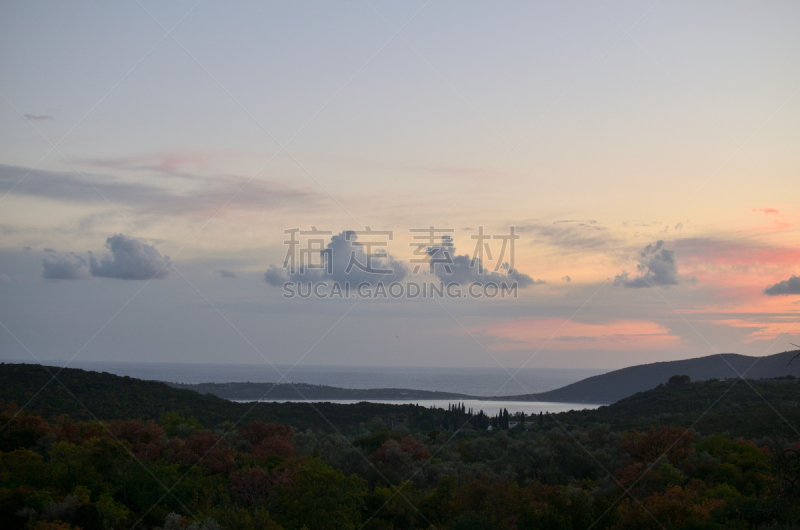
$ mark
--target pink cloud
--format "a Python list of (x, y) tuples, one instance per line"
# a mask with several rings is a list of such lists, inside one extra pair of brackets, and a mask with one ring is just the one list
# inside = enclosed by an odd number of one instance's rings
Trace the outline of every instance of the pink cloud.
[(696, 277), (699, 284), (743, 290), (752, 296), (758, 296), (765, 285), (779, 281), (797, 269), (797, 265), (800, 261), (800, 248), (793, 246), (778, 246), (753, 243), (747, 240), (731, 241), (713, 238), (694, 238), (675, 241), (676, 253), (678, 257), (681, 274)]
[(147, 171), (176, 176), (193, 177), (188, 170), (207, 169), (216, 161), (227, 159), (236, 156), (242, 156), (238, 153), (208, 150), (187, 150), (162, 151), (158, 153), (147, 155), (124, 157), (115, 157), (82, 161), (87, 165), (98, 168), (111, 169), (140, 172)]
[(727, 240), (712, 238), (695, 238), (676, 241), (676, 248), (681, 274), (697, 278), (695, 288), (703, 293), (701, 298), (695, 298), (696, 303), (681, 310), (694, 314), (713, 313), (730, 315), (733, 319), (738, 314), (769, 313), (784, 313), (792, 310), (790, 300), (766, 297), (763, 293), (764, 288), (797, 273), (800, 260), (800, 248), (793, 246), (782, 246), (751, 242), (747, 239)]
[(773, 318), (777, 315), (798, 316), (798, 306), (800, 302), (788, 297), (768, 297), (763, 294), (766, 284), (744, 287), (733, 286), (722, 288), (713, 288), (703, 294), (702, 298), (703, 302), (691, 307), (681, 308), (681, 312), (700, 316), (714, 314), (727, 316), (727, 320), (739, 320), (743, 321), (755, 315), (764, 315), (757, 317), (759, 321)]
[(738, 328), (753, 328), (753, 331), (743, 338), (745, 342), (749, 343), (761, 340), (773, 340), (783, 334), (794, 335), (800, 334), (800, 323), (798, 320), (788, 321), (766, 321), (758, 322), (749, 320), (735, 319), (713, 321), (714, 324), (726, 325)]
[(680, 250), (681, 257), (691, 263), (706, 263), (728, 267), (781, 265), (788, 263), (796, 263), (800, 257), (800, 249), (796, 247), (782, 247), (759, 244), (744, 240), (727, 240), (712, 238), (692, 238), (675, 241), (676, 248)]
[(583, 350), (590, 349), (613, 350), (649, 350), (674, 348), (682, 343), (682, 339), (660, 324), (651, 321), (624, 319), (616, 319), (603, 324), (590, 324), (557, 318), (521, 320), (500, 323), (474, 331), (479, 334), (495, 339), (493, 349), (504, 350), (535, 349), (541, 347), (550, 350)]
[(771, 208), (756, 208), (751, 211), (756, 212), (762, 212), (766, 214), (775, 214), (779, 213), (779, 210)]

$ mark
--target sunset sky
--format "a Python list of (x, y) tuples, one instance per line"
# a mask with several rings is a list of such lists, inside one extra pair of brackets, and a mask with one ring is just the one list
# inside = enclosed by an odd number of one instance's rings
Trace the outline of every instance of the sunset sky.
[[(729, 352), (762, 356), (800, 345), (800, 8), (797, 2), (612, 2), (483, 4), (458, 2), (230, 3), (190, 2), (69, 3), (3, 2), (0, 12), (0, 359), (18, 361), (39, 359), (169, 362), (610, 368)], [(286, 281), (284, 230), (319, 228), (333, 248), (347, 230), (393, 231), (385, 249), (403, 282), (439, 282), (426, 265), (415, 275), (413, 228), (449, 228), (456, 255), (472, 257), (479, 227), (492, 236), (517, 232), (513, 273), (522, 280), (516, 299), (285, 299), (278, 278)], [(503, 276), (507, 270), (485, 257), (488, 270)]]

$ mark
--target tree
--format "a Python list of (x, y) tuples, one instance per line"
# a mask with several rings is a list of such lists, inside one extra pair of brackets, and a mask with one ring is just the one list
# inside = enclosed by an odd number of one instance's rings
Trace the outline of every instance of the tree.
[(309, 530), (324, 529), (354, 529), (360, 527), (361, 517), (361, 510), (367, 490), (365, 481), (356, 475), (346, 476), (342, 473), (331, 468), (318, 459), (310, 458), (302, 462), (293, 478), (294, 485), (290, 488), (280, 488), (277, 494), (274, 517), (285, 528), (301, 528), (305, 525)]
[(687, 384), (691, 382), (690, 376), (686, 375), (672, 375), (666, 384), (666, 388), (671, 388)]

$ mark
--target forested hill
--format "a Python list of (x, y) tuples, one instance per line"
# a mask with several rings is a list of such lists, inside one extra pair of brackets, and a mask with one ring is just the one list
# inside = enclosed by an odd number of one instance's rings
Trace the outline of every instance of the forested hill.
[(246, 382), (208, 383), (187, 384), (167, 382), (171, 387), (191, 390), (204, 394), (210, 394), (232, 400), (330, 400), (442, 400), (481, 399), (476, 397), (463, 394), (398, 388), (357, 389), (335, 387), (324, 385), (301, 383), (268, 383)]
[[(426, 419), (435, 412), (412, 405), (389, 405), (365, 402), (349, 405), (326, 403), (237, 403), (209, 394), (203, 395), (191, 390), (173, 388), (164, 383), (71, 368), (45, 367), (40, 365), (0, 363), (0, 402), (15, 403), (29, 410), (39, 410), (43, 416), (48, 418), (64, 414), (81, 421), (97, 419), (102, 421), (139, 419), (156, 420), (169, 413), (196, 419), (203, 426), (212, 427), (223, 423), (258, 420), (289, 425), (298, 429), (347, 430), (379, 417), (389, 425)], [(51, 373), (57, 373), (58, 380), (51, 380)]]
[[(236, 403), (209, 394), (203, 395), (190, 390), (176, 389), (162, 383), (76, 369), (64, 369), (58, 375), (58, 381), (50, 381), (51, 376), (43, 366), (29, 364), (0, 364), (0, 404), (12, 402), (50, 418), (66, 414), (77, 420), (159, 420), (169, 413), (195, 419), (203, 426), (211, 428), (221, 424), (257, 420), (281, 423), (302, 431), (307, 429), (348, 433), (360, 432), (367, 425), (404, 425), (412, 431), (427, 432), (433, 429), (452, 430), (473, 419), (463, 412), (459, 415), (442, 409), (363, 402), (351, 405), (328, 403)], [(547, 415), (537, 421), (537, 428), (549, 429), (557, 426), (586, 428), (603, 423), (618, 431), (634, 429), (646, 430), (652, 425), (693, 427), (703, 434), (727, 432), (732, 436), (749, 438), (776, 436), (792, 439), (796, 436), (795, 426), (800, 425), (800, 386), (797, 379), (787, 378), (782, 380), (696, 382), (650, 389), (599, 409)], [(487, 402), (486, 412), (494, 413), (491, 403)], [(58, 368), (48, 367), (54, 373)]]
[(792, 365), (787, 366), (790, 360), (800, 353), (800, 349), (763, 357), (753, 357), (735, 354), (723, 354), (691, 359), (633, 366), (588, 378), (558, 389), (534, 395), (512, 396), (504, 399), (533, 400), (549, 402), (597, 403), (613, 403), (636, 393), (650, 389), (667, 382), (670, 377), (677, 374), (690, 376), (692, 381), (735, 378), (740, 374), (749, 379), (756, 379), (778, 377), (789, 375), (800, 376), (800, 359), (795, 360)]
[(556, 415), (562, 425), (579, 426), (583, 428), (605, 424), (615, 431), (637, 430), (644, 431), (655, 425), (691, 428), (703, 435), (727, 432), (730, 436), (755, 439), (767, 436), (775, 436), (797, 441), (800, 424), (800, 380), (788, 376), (781, 379), (743, 380), (737, 379), (695, 382), (691, 383), (679, 381), (674, 385), (668, 384), (633, 395), (610, 405), (591, 410), (572, 411)]
[[(513, 401), (531, 401), (609, 404), (664, 383), (673, 375), (687, 375), (694, 381), (737, 378), (739, 373), (752, 380), (793, 375), (800, 378), (800, 357), (788, 366), (790, 359), (800, 354), (800, 349), (763, 357), (753, 357), (736, 354), (711, 355), (706, 357), (633, 366), (588, 378), (558, 389), (538, 394), (507, 396), (498, 399)], [(229, 399), (251, 400), (266, 399), (322, 400), (327, 399), (368, 400), (417, 399), (466, 399), (481, 400), (485, 397), (407, 389), (348, 389), (322, 385), (257, 383), (236, 382), (232, 383), (210, 383), (190, 384), (166, 383), (171, 386), (211, 394)]]
[(65, 368), (55, 381), (41, 365), (0, 365), (0, 528), (13, 530), (141, 528), (182, 530), (261, 529), (454, 529), (547, 528), (612, 530), (643, 528), (705, 529), (796, 528), (800, 520), (799, 384), (797, 378), (745, 381), (740, 379), (694, 382), (677, 375), (666, 384), (598, 409), (523, 417), (508, 410), (497, 416), (473, 415), (462, 406), (443, 409), (383, 404), (236, 403), (159, 383)]

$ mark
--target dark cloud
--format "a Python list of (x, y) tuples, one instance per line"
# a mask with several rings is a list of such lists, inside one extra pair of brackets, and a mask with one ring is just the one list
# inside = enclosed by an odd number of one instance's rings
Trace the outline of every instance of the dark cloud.
[(181, 192), (142, 180), (132, 182), (106, 175), (90, 174), (81, 175), (74, 172), (55, 172), (14, 166), (0, 165), (0, 193), (11, 193), (81, 204), (95, 203), (104, 204), (107, 198), (113, 204), (133, 207), (144, 213), (175, 215), (198, 215), (215, 213), (222, 207), (232, 210), (258, 210), (282, 208), (293, 203), (313, 206), (318, 203), (319, 195), (313, 192), (295, 189), (262, 180), (230, 176), (198, 177), (183, 177), (187, 191)]
[(444, 235), (442, 239), (442, 245), (428, 247), (427, 253), (434, 262), (434, 274), (442, 281), (446, 283), (457, 283), (463, 285), (476, 283), (481, 284), (492, 282), (498, 283), (505, 282), (517, 282), (518, 286), (522, 288), (544, 283), (542, 280), (534, 280), (528, 275), (512, 269), (507, 262), (503, 264), (498, 271), (491, 271), (484, 269), (480, 259), (472, 259), (467, 255), (455, 255), (456, 250), (449, 235)]
[(771, 286), (766, 287), (762, 293), (769, 296), (790, 295), (800, 295), (800, 276), (794, 276), (794, 275), (786, 280), (781, 281)]
[(145, 244), (121, 234), (117, 234), (107, 239), (106, 247), (111, 251), (99, 261), (89, 252), (90, 270), (92, 275), (98, 277), (129, 280), (165, 279), (171, 274), (171, 265), (167, 256), (162, 256), (153, 246)]
[(627, 288), (643, 288), (648, 287), (677, 285), (679, 281), (674, 251), (663, 248), (664, 240), (660, 240), (653, 244), (649, 244), (640, 252), (638, 268), (639, 275), (633, 278), (625, 271), (615, 277), (613, 285), (621, 285)]
[[(386, 284), (401, 280), (409, 273), (405, 264), (397, 260), (377, 246), (369, 247), (372, 240), (368, 238), (365, 242), (359, 242), (357, 234), (352, 231), (344, 231), (331, 237), (330, 242), (323, 251), (319, 251), (319, 259), (316, 263), (325, 263), (325, 268), (298, 267), (293, 271), (271, 265), (265, 274), (265, 281), (271, 285), (278, 286), (288, 281), (308, 282), (331, 281), (335, 283), (349, 282), (352, 286), (363, 282), (371, 284), (382, 282)], [(379, 243), (382, 239), (376, 239)]]
[(214, 270), (213, 273), (218, 276), (222, 278), (229, 278), (234, 279), (238, 278), (238, 276), (235, 272), (228, 270), (222, 269), (218, 269), (220, 270)]
[(571, 277), (567, 275), (561, 279), (568, 283), (571, 282)]
[(53, 116), (49, 115), (38, 115), (30, 114), (26, 113), (25, 115), (24, 113), (24, 118), (29, 121), (43, 121), (52, 120), (56, 119)]
[(32, 251), (32, 247), (28, 246), (24, 246), (23, 249), (26, 252), (30, 252)]
[(72, 252), (68, 253), (53, 253), (47, 256), (43, 260), (43, 270), (42, 277), (49, 280), (80, 280), (89, 278), (90, 274), (89, 265), (86, 259)]
[[(354, 232), (346, 231), (332, 237), (330, 242), (320, 254), (317, 263), (327, 264), (326, 268), (299, 268), (293, 272), (286, 267), (278, 267), (272, 263), (264, 275), (265, 282), (278, 287), (288, 281), (307, 282), (331, 281), (337, 283), (349, 282), (352, 286), (363, 282), (374, 284), (378, 282), (389, 283), (402, 280), (409, 272), (407, 266), (386, 253), (381, 253), (381, 247), (369, 248), (370, 238), (360, 242)], [(518, 286), (523, 288), (544, 282), (540, 280), (535, 280), (526, 274), (511, 269), (508, 263), (502, 265), (499, 271), (481, 270), (481, 260), (471, 260), (468, 255), (456, 256), (450, 236), (443, 236), (442, 245), (427, 247), (427, 253), (434, 261), (434, 274), (445, 283), (465, 284), (495, 282), (517, 282)], [(372, 255), (368, 259), (367, 251)]]
[(55, 252), (55, 249), (51, 248), (44, 248), (43, 251), (46, 252)]

